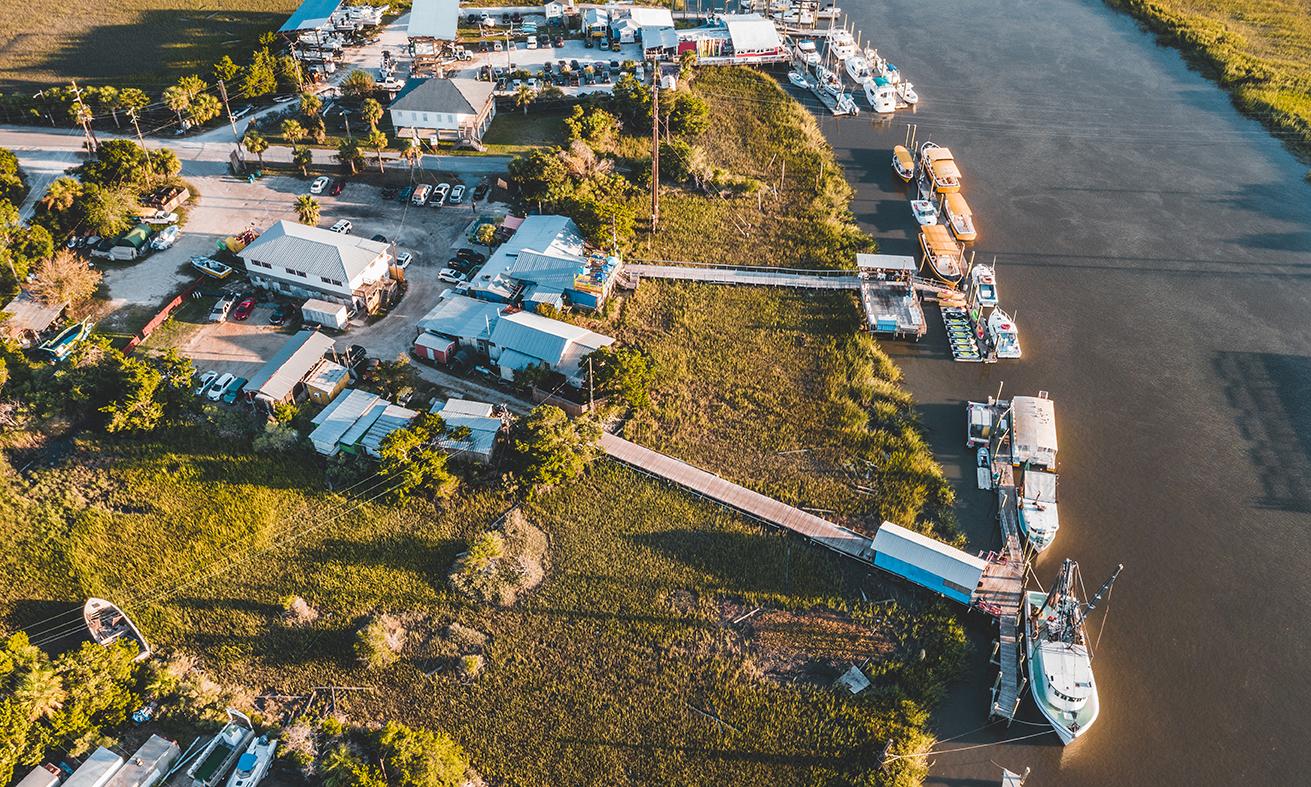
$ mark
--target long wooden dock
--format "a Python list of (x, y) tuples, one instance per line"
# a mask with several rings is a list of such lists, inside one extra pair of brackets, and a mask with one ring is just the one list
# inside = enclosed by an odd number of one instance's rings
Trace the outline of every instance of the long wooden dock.
[(861, 280), (854, 272), (829, 270), (794, 270), (782, 268), (693, 264), (661, 264), (628, 263), (623, 270), (641, 277), (725, 284), (832, 290), (855, 290), (860, 288)]
[(874, 557), (873, 541), (859, 533), (726, 480), (712, 473), (608, 433), (603, 433), (600, 445), (607, 455), (648, 475), (660, 478), (763, 523), (792, 531), (834, 551), (872, 565)]
[(997, 450), (993, 454), (993, 468), (997, 478), (998, 519), (1003, 541), (1003, 553), (996, 559), (988, 563), (976, 595), (976, 606), (997, 617), (999, 626), (997, 657), (999, 673), (992, 692), (991, 716), (1013, 720), (1018, 710), (1025, 683), (1020, 622), (1024, 589), (1025, 557), (1020, 538), (1016, 487), (1013, 468), (1008, 451)]

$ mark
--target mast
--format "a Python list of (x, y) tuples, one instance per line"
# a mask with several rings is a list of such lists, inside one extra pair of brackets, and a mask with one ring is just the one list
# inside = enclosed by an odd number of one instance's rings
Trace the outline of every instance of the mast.
[(1089, 601), (1085, 606), (1081, 617), (1086, 618), (1091, 612), (1095, 610), (1102, 600), (1110, 591), (1112, 586), (1119, 575), (1123, 568), (1123, 564), (1117, 564), (1116, 568), (1111, 575)]

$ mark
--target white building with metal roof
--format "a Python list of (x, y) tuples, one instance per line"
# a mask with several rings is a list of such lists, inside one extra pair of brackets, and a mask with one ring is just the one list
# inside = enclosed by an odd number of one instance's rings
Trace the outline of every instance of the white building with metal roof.
[(874, 536), (873, 545), (875, 555), (874, 564), (878, 567), (958, 602), (969, 605), (983, 575), (986, 564), (984, 560), (914, 531), (885, 521)]
[(181, 756), (181, 751), (176, 742), (153, 734), (133, 754), (108, 782), (106, 787), (151, 787), (162, 782), (165, 776)]
[(276, 403), (291, 402), (300, 398), (304, 391), (303, 381), (312, 374), (325, 359), (325, 355), (334, 345), (333, 339), (320, 332), (303, 330), (288, 340), (251, 378), (241, 390), (248, 399), (270, 406)]
[(447, 291), (438, 302), (417, 324), (420, 331), (454, 339), (463, 347), (486, 353), (492, 331), (499, 318), (503, 305), (452, 293)]
[(493, 83), (466, 78), (434, 77), (408, 80), (388, 109), (398, 137), (416, 140), (480, 143), (496, 114)]
[(581, 385), (583, 381), (580, 365), (583, 358), (601, 347), (608, 346), (616, 341), (612, 338), (572, 324), (552, 319), (527, 311), (517, 311), (502, 316), (493, 329), (491, 339), (493, 358), (499, 366), (503, 379), (513, 380), (515, 372), (537, 366), (545, 366), (564, 375), (571, 384)]
[(391, 257), (388, 244), (356, 236), (282, 220), (274, 224), (239, 253), (252, 283), (264, 289), (298, 298), (315, 298), (345, 304), (355, 309), (372, 311), (377, 308), (381, 292), (394, 284), (390, 276)]

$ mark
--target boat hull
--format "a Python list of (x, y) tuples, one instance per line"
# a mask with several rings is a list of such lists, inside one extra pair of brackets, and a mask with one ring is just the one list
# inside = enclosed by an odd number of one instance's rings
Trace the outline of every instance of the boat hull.
[(1032, 697), (1039, 710), (1052, 726), (1064, 746), (1087, 734), (1100, 715), (1100, 705), (1095, 679), (1086, 703), (1076, 712), (1072, 714), (1050, 704), (1045, 698), (1048, 686), (1041, 647), (1036, 646), (1033, 628), (1034, 611), (1042, 608), (1046, 600), (1046, 594), (1029, 590), (1025, 595), (1025, 606), (1027, 665)]

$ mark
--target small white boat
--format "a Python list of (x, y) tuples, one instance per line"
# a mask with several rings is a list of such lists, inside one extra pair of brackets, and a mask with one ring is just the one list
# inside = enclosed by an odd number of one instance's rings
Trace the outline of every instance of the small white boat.
[(253, 740), (238, 760), (235, 768), (227, 783), (227, 787), (255, 787), (265, 776), (271, 767), (278, 744), (276, 739), (270, 740), (267, 735), (262, 735)]
[(1059, 528), (1059, 518), (1057, 500), (1057, 474), (1039, 469), (1024, 470), (1018, 492), (1018, 518), (1021, 531), (1035, 551), (1041, 552), (1053, 542)]
[(909, 182), (914, 177), (915, 171), (915, 164), (914, 159), (908, 148), (902, 145), (898, 145), (893, 148), (892, 165), (893, 169), (899, 178), (905, 182)]
[(900, 81), (896, 86), (899, 97), (907, 104), (913, 106), (918, 103), (919, 98), (911, 83), (904, 81)]
[(817, 65), (821, 62), (821, 57), (813, 40), (804, 39), (797, 42), (794, 51), (795, 57), (804, 63), (810, 65)]
[(1089, 731), (1100, 715), (1100, 704), (1085, 627), (1087, 617), (1107, 594), (1123, 567), (1119, 566), (1088, 603), (1082, 603), (1078, 595), (1082, 581), (1079, 577), (1077, 563), (1066, 558), (1056, 582), (1049, 593), (1027, 591), (1024, 600), (1025, 638), (1031, 693), (1038, 707), (1066, 746)]
[(976, 455), (976, 481), (977, 487), (981, 490), (990, 490), (992, 487), (992, 468), (991, 455), (987, 445), (978, 448)]
[(975, 304), (984, 308), (998, 306), (998, 292), (994, 273), (991, 266), (983, 264), (976, 264), (971, 271), (971, 287)]
[(902, 82), (901, 75), (898, 68), (894, 64), (884, 61), (882, 65), (881, 75), (894, 85), (898, 85)]
[(841, 91), (836, 97), (837, 103), (836, 107), (838, 114), (855, 116), (860, 114), (860, 109), (850, 94)]
[(836, 19), (840, 18), (843, 12), (841, 8), (835, 5), (833, 5), (826, 8), (815, 11), (814, 16), (818, 19)]
[(132, 620), (116, 605), (104, 599), (92, 597), (85, 602), (83, 609), (84, 621), (93, 640), (103, 646), (107, 646), (126, 636), (138, 642), (139, 650), (133, 661), (143, 661), (151, 655), (150, 645)]
[(859, 84), (864, 83), (868, 78), (872, 77), (868, 61), (863, 57), (859, 55), (855, 55), (844, 60), (844, 67), (849, 77), (855, 82)]
[(1003, 359), (1019, 359), (1022, 355), (1018, 334), (1018, 328), (1009, 315), (999, 308), (995, 308), (988, 318), (987, 323), (988, 334), (996, 357)]
[(806, 88), (810, 86), (803, 74), (794, 70), (788, 72), (789, 82), (794, 86), (800, 88)]
[(938, 223), (938, 212), (933, 202), (926, 200), (912, 200), (910, 204), (914, 215), (919, 225), (923, 226), (930, 225), (934, 225)]
[(874, 78), (865, 82), (863, 86), (867, 100), (875, 112), (881, 114), (894, 114), (896, 109), (896, 96), (895, 89), (885, 81), (879, 78)]
[(203, 274), (212, 278), (219, 279), (227, 278), (233, 271), (232, 267), (210, 257), (201, 256), (191, 257), (190, 263), (194, 268)]

